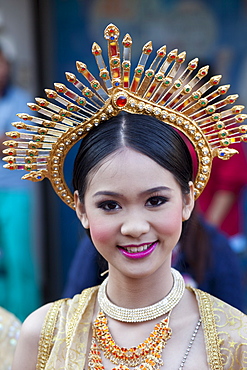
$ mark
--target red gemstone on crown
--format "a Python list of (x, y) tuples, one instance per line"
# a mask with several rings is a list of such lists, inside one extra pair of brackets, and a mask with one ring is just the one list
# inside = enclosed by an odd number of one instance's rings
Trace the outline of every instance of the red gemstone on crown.
[(127, 102), (127, 98), (124, 96), (119, 96), (116, 101), (116, 105), (119, 107), (123, 107), (125, 106)]

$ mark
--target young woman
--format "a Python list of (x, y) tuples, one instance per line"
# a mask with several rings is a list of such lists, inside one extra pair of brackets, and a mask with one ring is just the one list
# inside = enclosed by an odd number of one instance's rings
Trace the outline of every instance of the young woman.
[[(119, 29), (111, 23), (105, 30), (104, 36), (108, 43), (110, 74), (107, 69), (99, 45), (93, 44), (92, 50), (100, 70), (100, 81), (96, 80), (83, 63), (77, 61), (77, 70), (90, 82), (88, 88), (70, 72), (66, 74), (67, 80), (82, 92), (83, 98), (62, 84), (55, 84), (56, 91), (46, 90), (48, 98), (58, 100), (66, 109), (42, 99), (37, 99), (38, 104), (29, 104), (31, 109), (49, 117), (51, 121), (22, 114), (18, 117), (36, 123), (30, 126), (19, 122), (12, 124), (19, 129), (26, 129), (28, 133), (9, 132), (8, 136), (18, 140), (5, 142), (9, 147), (6, 167), (12, 169), (25, 169), (29, 172), (22, 178), (38, 181), (48, 177), (59, 197), (74, 209), (82, 224), (88, 231), (96, 248), (109, 263), (109, 275), (99, 287), (89, 288), (73, 298), (58, 301), (41, 308), (28, 317), (23, 326), (14, 361), (13, 370), (53, 370), (57, 369), (132, 370), (185, 369), (238, 370), (247, 368), (247, 320), (244, 314), (210, 295), (191, 288), (186, 289), (182, 276), (171, 267), (172, 250), (180, 238), (183, 226), (190, 216), (196, 199), (207, 184), (214, 156), (229, 159), (236, 151), (226, 148), (232, 142), (246, 141), (247, 126), (231, 127), (247, 118), (241, 114), (241, 105), (223, 111), (224, 105), (233, 104), (237, 97), (233, 95), (208, 106), (208, 102), (226, 93), (230, 86), (222, 86), (202, 99), (201, 95), (220, 82), (220, 76), (215, 76), (196, 90), (196, 86), (207, 73), (208, 66), (203, 67), (193, 77), (188, 77), (196, 70), (198, 59), (193, 59), (179, 75), (179, 69), (186, 56), (174, 50), (166, 55), (166, 47), (160, 48), (149, 68), (145, 72), (145, 66), (152, 49), (151, 42), (144, 46), (131, 83), (130, 78), (130, 60), (132, 40), (128, 33), (123, 40), (123, 59), (120, 60)], [(64, 180), (63, 167), (66, 154), (79, 139), (83, 139), (74, 164), (74, 197)], [(197, 173), (194, 180), (190, 153), (179, 130), (193, 143), (198, 159)]]
[(93, 243), (109, 264), (109, 277), (101, 287), (90, 288), (71, 299), (48, 304), (35, 312), (24, 322), (12, 370), (57, 369), (201, 369), (242, 369), (246, 366), (247, 336), (246, 332), (247, 319), (242, 313), (219, 300), (197, 290), (185, 289), (179, 274), (171, 268), (171, 254), (181, 235), (183, 224), (190, 216), (194, 205), (191, 158), (185, 143), (174, 129), (155, 118), (127, 113), (120, 114), (92, 129), (82, 142), (74, 166), (74, 180), (76, 212), (83, 226), (89, 230)]

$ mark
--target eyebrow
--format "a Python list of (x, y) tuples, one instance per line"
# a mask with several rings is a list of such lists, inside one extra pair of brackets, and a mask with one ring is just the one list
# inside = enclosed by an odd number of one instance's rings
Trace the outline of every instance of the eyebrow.
[(123, 196), (122, 194), (111, 191), (100, 191), (96, 192), (93, 196), (93, 197), (102, 196), (100, 195), (115, 196)]
[[(172, 190), (171, 188), (164, 186), (158, 186), (160, 187), (156, 187), (148, 189), (142, 192), (141, 191), (141, 195), (146, 194), (150, 194), (155, 193), (161, 191), (167, 191), (171, 192)], [(103, 195), (110, 196), (114, 196), (123, 197), (123, 194), (111, 191), (98, 191), (92, 196), (95, 197)]]
[(148, 189), (141, 193), (144, 194), (149, 194), (161, 191), (165, 191), (163, 190), (171, 192), (172, 190), (171, 188), (164, 186), (158, 186), (160, 187), (156, 187), (149, 189)]

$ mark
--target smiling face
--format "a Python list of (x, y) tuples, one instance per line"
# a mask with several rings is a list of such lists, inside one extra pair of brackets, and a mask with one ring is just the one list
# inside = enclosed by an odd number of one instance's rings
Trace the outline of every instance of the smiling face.
[(89, 175), (87, 187), (83, 203), (79, 201), (77, 191), (75, 194), (76, 212), (84, 227), (89, 228), (93, 242), (100, 253), (108, 261), (110, 270), (135, 278), (151, 275), (161, 270), (165, 266), (170, 269), (172, 250), (179, 240), (182, 227), (182, 221), (188, 219), (193, 207), (193, 190), (191, 185), (191, 193), (183, 196), (180, 186), (172, 174), (148, 157), (131, 149), (125, 148), (108, 156), (98, 168)]

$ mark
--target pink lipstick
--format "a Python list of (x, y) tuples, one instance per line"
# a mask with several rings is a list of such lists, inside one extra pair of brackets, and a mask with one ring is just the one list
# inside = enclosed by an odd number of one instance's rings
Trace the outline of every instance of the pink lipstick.
[(126, 257), (131, 258), (129, 259), (134, 259), (143, 258), (149, 256), (154, 250), (158, 244), (158, 242), (155, 242), (149, 246), (146, 250), (138, 252), (128, 252), (127, 250), (120, 247), (119, 249), (122, 254)]

